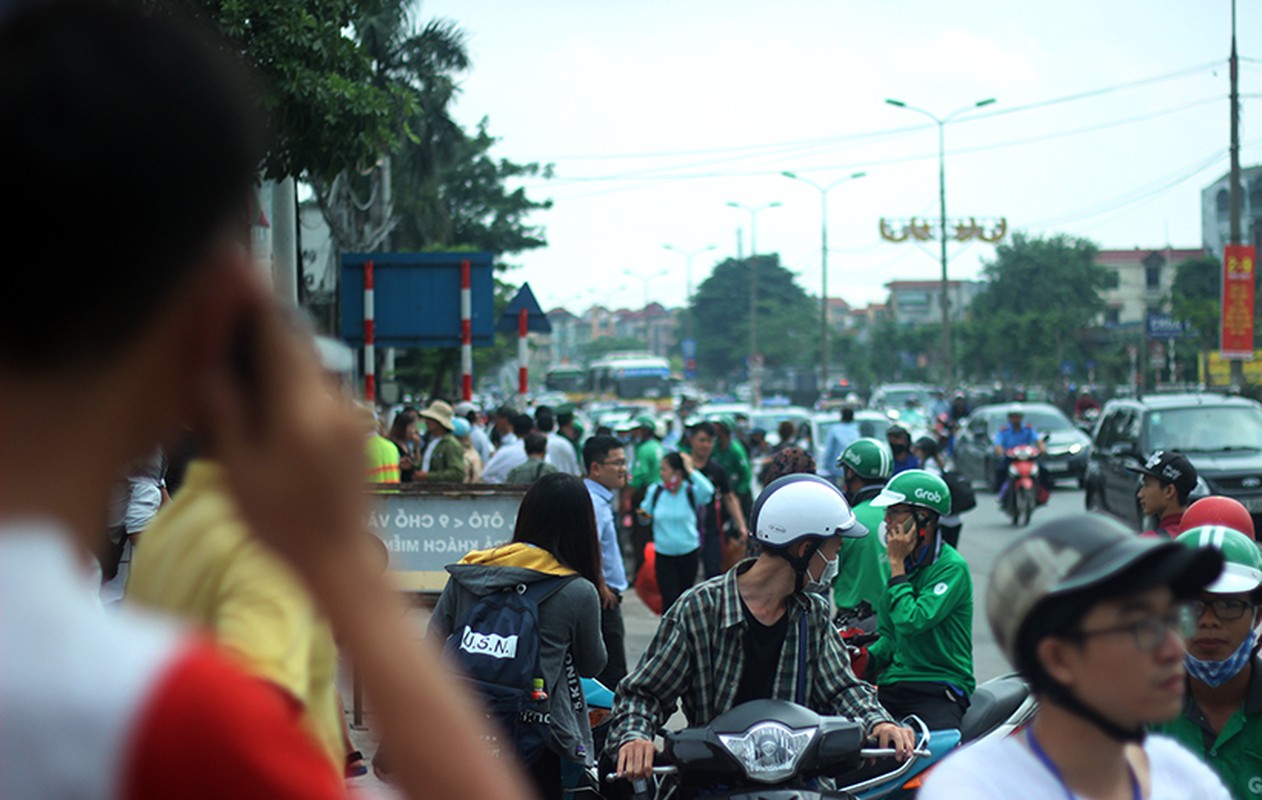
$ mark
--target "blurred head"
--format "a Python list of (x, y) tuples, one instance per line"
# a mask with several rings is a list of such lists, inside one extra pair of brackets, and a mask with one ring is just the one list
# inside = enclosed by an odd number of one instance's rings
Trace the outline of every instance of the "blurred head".
[(777, 433), (781, 444), (787, 444), (793, 441), (796, 430), (793, 422), (786, 420), (778, 424)]
[(513, 416), (511, 423), (512, 432), (520, 439), (524, 439), (528, 435), (535, 430), (535, 424), (533, 419), (527, 414), (518, 414)]
[(762, 478), (763, 482), (768, 484), (781, 477), (792, 474), (816, 474), (816, 465), (812, 456), (802, 449), (797, 447), (785, 447), (775, 454), (765, 469)]
[(678, 452), (672, 452), (664, 455), (661, 461), (659, 469), (659, 474), (661, 479), (664, 484), (670, 484), (681, 480), (687, 477), (687, 470), (682, 458)]
[(524, 445), (527, 456), (543, 457), (546, 453), (548, 441), (546, 434), (538, 432), (532, 432), (524, 437)]
[(598, 535), (591, 498), (582, 480), (574, 476), (559, 472), (545, 475), (531, 484), (519, 507), (512, 541), (528, 543), (547, 550), (563, 564), (573, 569), (599, 587), (603, 582)]
[(583, 446), (583, 458), (588, 470), (587, 477), (610, 490), (620, 489), (627, 484), (628, 477), (626, 453), (621, 443), (614, 437), (607, 435), (597, 435), (590, 438)]
[(694, 458), (702, 462), (708, 461), (712, 454), (716, 441), (717, 433), (715, 424), (708, 422), (701, 422), (692, 427), (689, 440)]
[(418, 431), (418, 418), (416, 412), (409, 410), (405, 410), (396, 414), (391, 426), (388, 438), (398, 442), (404, 442), (416, 438)]

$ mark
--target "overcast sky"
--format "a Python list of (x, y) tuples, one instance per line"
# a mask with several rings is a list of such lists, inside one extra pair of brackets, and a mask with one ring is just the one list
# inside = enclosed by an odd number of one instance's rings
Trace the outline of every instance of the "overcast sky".
[[(526, 183), (531, 197), (552, 199), (555, 207), (530, 219), (547, 230), (548, 248), (511, 257), (513, 281), (528, 281), (545, 307), (642, 306), (647, 278), (649, 299), (679, 306), (686, 299), (685, 258), (662, 247), (717, 248), (693, 259), (696, 286), (720, 259), (736, 256), (740, 234), (748, 251), (750, 214), (725, 204), (782, 206), (757, 213), (757, 250), (777, 253), (809, 294), (820, 293), (820, 192), (779, 174), (788, 169), (823, 185), (860, 170), (867, 176), (835, 187), (828, 195), (829, 295), (860, 305), (883, 301), (887, 281), (939, 277), (937, 243), (893, 244), (880, 239), (879, 219), (938, 216), (937, 127), (926, 117), (884, 104), (891, 97), (941, 116), (992, 96), (996, 104), (961, 116), (946, 127), (948, 216), (1006, 217), (1011, 230), (1086, 236), (1105, 248), (1200, 247), (1200, 190), (1228, 170), (1230, 0), (1008, 0), (944, 3), (937, 0), (634, 0), (424, 0), (419, 18), (448, 17), (465, 30), (474, 67), (463, 79), (455, 116), (469, 127), (488, 116), (502, 157), (555, 164), (555, 179)], [(1238, 0), (1238, 39), (1241, 64), (1243, 166), (1262, 162), (1262, 0)], [(975, 278), (993, 246), (951, 244), (950, 277)]]

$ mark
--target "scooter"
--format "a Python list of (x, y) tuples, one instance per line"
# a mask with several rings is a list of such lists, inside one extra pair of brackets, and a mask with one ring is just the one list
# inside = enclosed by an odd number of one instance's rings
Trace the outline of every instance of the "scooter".
[(1007, 450), (1005, 454), (1008, 461), (1008, 476), (1000, 492), (1000, 497), (1004, 513), (1011, 518), (1013, 525), (1023, 526), (1028, 525), (1035, 506), (1039, 504), (1039, 466), (1037, 462), (1040, 454), (1039, 448), (1033, 445), (1019, 445)]
[[(584, 696), (588, 709), (589, 723), (591, 727), (594, 752), (597, 758), (603, 752), (611, 723), (611, 712), (615, 694), (598, 680), (590, 678), (582, 678), (581, 683)], [(568, 761), (562, 761), (562, 778), (563, 796), (567, 798), (599, 798), (603, 796), (598, 773), (594, 767), (588, 767)]]

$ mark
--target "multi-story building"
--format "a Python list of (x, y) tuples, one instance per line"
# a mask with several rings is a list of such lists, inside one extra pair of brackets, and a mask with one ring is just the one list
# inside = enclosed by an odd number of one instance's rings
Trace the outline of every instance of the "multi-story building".
[[(1230, 175), (1226, 174), (1202, 190), (1202, 235), (1204, 249), (1217, 257), (1222, 257), (1224, 244), (1230, 241)], [(1241, 169), (1241, 240), (1243, 244), (1251, 244), (1262, 250), (1262, 165)]]
[(1161, 310), (1163, 299), (1167, 297), (1173, 284), (1177, 265), (1187, 260), (1204, 255), (1202, 249), (1166, 247), (1162, 249), (1100, 250), (1096, 256), (1096, 263), (1111, 270), (1114, 277), (1111, 288), (1104, 290), (1103, 297), (1107, 307), (1100, 322), (1107, 327), (1117, 327), (1143, 323), (1149, 310)]
[[(893, 281), (886, 284), (889, 294), (888, 305), (893, 321), (900, 325), (940, 324), (942, 320), (942, 282), (937, 280), (918, 280), (914, 281)], [(972, 302), (984, 285), (981, 281), (947, 281), (947, 288), (951, 321), (959, 321), (965, 319)]]

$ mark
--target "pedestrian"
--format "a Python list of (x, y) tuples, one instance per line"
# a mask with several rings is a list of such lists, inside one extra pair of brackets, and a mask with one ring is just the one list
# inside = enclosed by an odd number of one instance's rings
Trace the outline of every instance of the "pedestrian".
[[(1009, 450), (1022, 445), (1034, 447), (1039, 451), (1039, 458), (1046, 454), (1046, 444), (1032, 424), (1024, 422), (1025, 410), (1023, 405), (1018, 402), (1009, 407), (1006, 424), (995, 433), (992, 444), (997, 461), (992, 483), (993, 490), (997, 493), (1001, 493), (1007, 480), (1008, 468), (1011, 461), (1007, 454)], [(1051, 487), (1049, 475), (1045, 469), (1040, 468), (1039, 473), (1040, 486), (1050, 491)]]
[[(946, 473), (952, 468), (951, 460), (939, 449), (937, 441), (930, 437), (922, 437), (913, 444), (913, 452), (921, 464), (922, 469), (945, 480)], [(962, 515), (958, 513), (943, 515), (939, 520), (939, 526), (945, 543), (957, 549), (962, 528)]]
[(428, 462), (422, 471), (417, 471), (412, 475), (415, 482), (432, 482), (459, 483), (464, 481), (465, 472), (463, 448), (452, 433), (454, 429), (454, 412), (450, 405), (440, 400), (435, 400), (424, 410), (419, 413), (419, 417), (425, 422), (431, 442), (432, 449), (428, 455)]
[[(879, 531), (884, 521), (884, 508), (872, 505), (892, 475), (893, 456), (886, 444), (876, 438), (865, 437), (857, 440), (847, 447), (840, 456), (843, 472), (843, 490), (857, 520), (870, 531)], [(853, 611), (865, 602), (875, 611), (886, 590), (886, 548), (879, 534), (856, 538), (844, 539), (840, 550), (838, 575), (834, 585), (834, 603), (840, 611)]]
[(589, 470), (584, 482), (592, 501), (599, 537), (604, 584), (601, 594), (601, 630), (607, 653), (607, 664), (597, 679), (608, 688), (614, 689), (627, 671), (624, 621), (622, 611), (622, 598), (629, 584), (615, 519), (615, 504), (619, 493), (627, 484), (627, 458), (621, 443), (611, 436), (592, 436), (584, 445), (583, 460)]
[(556, 470), (580, 477), (582, 474), (574, 448), (563, 436), (556, 432), (556, 423), (555, 416), (551, 408), (547, 406), (540, 406), (535, 410), (536, 430), (545, 435), (548, 441), (547, 454), (547, 460)]
[(842, 486), (845, 478), (843, 468), (838, 464), (842, 454), (849, 445), (861, 437), (858, 425), (855, 421), (855, 412), (858, 407), (858, 399), (845, 399), (841, 407), (840, 421), (830, 427), (827, 438), (821, 467), (835, 485)]
[(359, 402), (354, 405), (357, 420), (365, 437), (364, 448), (367, 461), (365, 479), (369, 483), (397, 484), (401, 482), (401, 459), (397, 445), (382, 434), (381, 425), (371, 404)]
[(512, 419), (511, 441), (505, 436), (500, 447), (496, 450), (491, 459), (484, 467), (482, 481), (489, 483), (504, 483), (510, 471), (515, 467), (525, 462), (527, 458), (523, 439), (535, 430), (533, 418), (525, 414), (515, 414)]
[(417, 412), (406, 408), (395, 415), (387, 438), (393, 443), (398, 451), (400, 482), (410, 483), (419, 465), (421, 456), (420, 445), (421, 441)]
[(1002, 652), (1032, 687), (1040, 708), (1032, 724), (1015, 735), (978, 741), (948, 756), (933, 769), (918, 795), (925, 800), (1007, 800), (1014, 797), (1053, 800), (1072, 797), (1145, 798), (1151, 800), (1226, 800), (1230, 796), (1212, 770), (1171, 738), (1146, 732), (1146, 726), (1173, 720), (1180, 712), (1185, 691), (1184, 656), (1190, 618), (1182, 603), (1197, 596), (1222, 570), (1222, 557), (1216, 550), (1136, 537), (1121, 524), (1100, 515), (1081, 514), (1052, 519), (1017, 539), (997, 557), (988, 582), (986, 606), (990, 627)]
[(531, 484), (544, 475), (550, 474), (560, 471), (552, 464), (546, 461), (550, 443), (548, 437), (539, 431), (535, 431), (526, 435), (523, 441), (526, 455), (526, 461), (510, 470), (504, 482), (508, 484)]
[(717, 434), (716, 425), (703, 421), (692, 428), (689, 438), (692, 466), (706, 477), (714, 487), (714, 499), (703, 504), (699, 525), (702, 546), (701, 557), (703, 575), (708, 579), (722, 573), (723, 562), (732, 560), (724, 557), (724, 549), (736, 548), (748, 552), (750, 537), (745, 515), (725, 470), (713, 457)]
[[(582, 427), (577, 423), (574, 405), (567, 403), (558, 407), (556, 416), (557, 430), (558, 434), (567, 441), (575, 452), (576, 459), (581, 459), (584, 432)], [(580, 463), (580, 467), (586, 466)]]
[(649, 486), (644, 499), (638, 509), (638, 514), (651, 531), (655, 546), (656, 574), (664, 611), (696, 581), (701, 543), (698, 527), (698, 509), (714, 497), (714, 486), (702, 472), (693, 468), (691, 459), (687, 454), (671, 453), (662, 458), (658, 480)]
[(910, 430), (900, 423), (893, 423), (886, 429), (886, 439), (893, 457), (893, 476), (905, 471), (920, 468), (920, 463), (911, 449), (912, 441)]
[[(641, 415), (635, 419), (630, 433), (631, 451), (630, 455), (631, 469), (628, 485), (624, 492), (629, 494), (629, 499), (625, 501), (628, 509), (633, 510), (641, 506), (650, 486), (658, 479), (664, 448), (656, 436), (656, 424), (651, 416)], [(630, 543), (637, 573), (644, 562), (644, 549), (651, 537), (651, 529), (638, 514), (632, 514), (630, 534)]]
[(161, 448), (155, 448), (148, 456), (133, 463), (128, 470), (125, 479), (118, 485), (111, 509), (109, 561), (112, 567), (102, 584), (100, 588), (100, 601), (106, 605), (120, 601), (125, 593), (130, 566), (139, 538), (163, 504), (169, 500), (165, 485), (166, 457)]
[(511, 542), (491, 549), (470, 552), (460, 562), (447, 568), (450, 576), (431, 617), (430, 636), (444, 641), (450, 636), (471, 606), (488, 593), (529, 585), (548, 578), (578, 575), (538, 604), (538, 621), (543, 691), (552, 699), (548, 713), (550, 735), (546, 749), (534, 764), (525, 765), (539, 795), (546, 800), (562, 798), (562, 761), (594, 766), (595, 753), (585, 704), (578, 711), (569, 699), (583, 696), (579, 677), (594, 677), (605, 667), (606, 653), (600, 631), (600, 587), (603, 583), (600, 546), (590, 497), (582, 480), (559, 472), (542, 476), (526, 493), (519, 509)]
[(737, 436), (737, 427), (735, 419), (728, 415), (721, 415), (717, 420), (715, 447), (711, 457), (725, 469), (732, 488), (740, 504), (743, 519), (748, 519), (752, 510), (752, 467), (746, 449)]
[(465, 470), (463, 483), (477, 483), (481, 481), (483, 467), (480, 455), (472, 440), (472, 432), (477, 429), (472, 428), (468, 420), (457, 416), (453, 421), (453, 433), (461, 445)]
[(471, 402), (463, 401), (455, 406), (454, 411), (457, 416), (466, 420), (470, 426), (470, 441), (479, 458), (480, 464), (485, 465), (490, 459), (493, 449), (491, 441), (480, 420), (477, 407)]
[[(8, 223), (24, 234), (9, 241), (7, 254), (24, 269), (6, 270), (0, 300), (0, 681), (0, 794), (7, 800), (42, 798), (342, 798), (346, 783), (301, 723), (292, 700), (253, 676), (193, 630), (125, 607), (104, 615), (92, 595), (86, 556), (99, 539), (112, 487), (126, 466), (184, 427), (217, 449), (231, 493), (254, 534), (286, 560), (325, 612), (374, 707), (376, 729), (399, 744), (401, 788), (409, 797), (527, 797), (514, 766), (494, 758), (479, 744), (488, 730), (466, 690), (447, 675), (435, 653), (410, 635), (398, 595), (372, 559), (361, 558), (368, 510), (364, 488), (363, 429), (343, 398), (328, 391), (312, 341), (273, 297), (250, 250), (249, 201), (265, 152), (260, 98), (252, 94), (230, 47), (165, 6), (67, 0), (11, 6), (0, 18), (0, 165), (29, 201), (10, 208)], [(90, 213), (67, 226), (59, 213), (68, 185)], [(30, 308), (57, 307), (59, 322), (30, 335)]]
[(1182, 518), (1190, 503), (1190, 494), (1197, 486), (1197, 474), (1195, 468), (1183, 454), (1171, 451), (1157, 451), (1151, 455), (1142, 467), (1127, 469), (1141, 476), (1141, 483), (1136, 495), (1143, 513), (1157, 520), (1156, 527), (1142, 532), (1140, 536), (1167, 539), (1175, 539), (1182, 532)]

